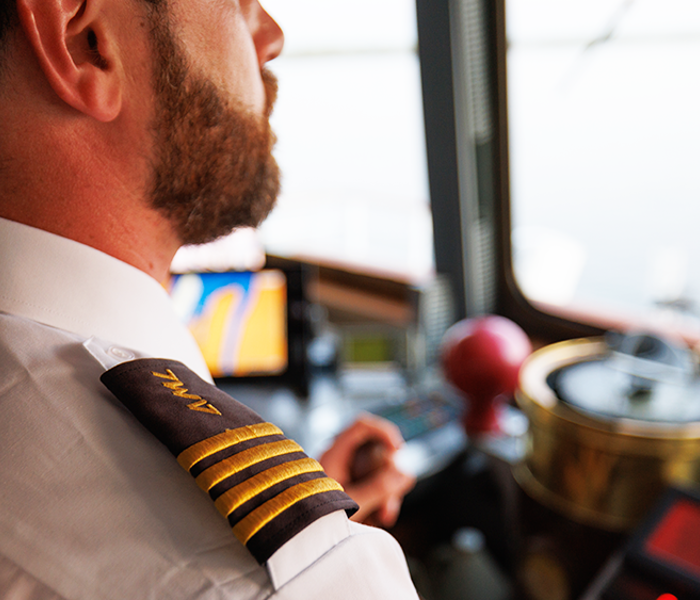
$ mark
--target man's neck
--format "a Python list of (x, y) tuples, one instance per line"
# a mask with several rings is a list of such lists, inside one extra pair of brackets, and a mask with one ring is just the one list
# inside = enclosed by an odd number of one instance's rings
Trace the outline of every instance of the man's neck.
[[(0, 139), (0, 216), (62, 236), (98, 249), (143, 271), (162, 282), (167, 276), (170, 263), (180, 244), (169, 221), (150, 205), (148, 187), (151, 176), (152, 133), (150, 129), (151, 113), (150, 91), (133, 92), (113, 121), (103, 122), (62, 102), (47, 82), (25, 39), (18, 34), (15, 67), (3, 75), (3, 88), (0, 94), (0, 112), (3, 116), (3, 133)], [(146, 69), (142, 78), (149, 77)]]
[[(170, 264), (178, 246), (173, 240), (172, 233), (161, 226), (165, 223), (163, 217), (150, 215), (148, 210), (141, 211), (141, 215), (126, 211), (120, 213), (94, 209), (96, 202), (88, 203), (82, 209), (67, 202), (54, 203), (43, 202), (44, 209), (29, 211), (15, 203), (8, 203), (5, 198), (0, 198), (0, 217), (38, 228), (92, 247), (114, 257), (143, 271), (161, 283), (167, 278)], [(36, 207), (39, 203), (35, 202), (31, 205)]]

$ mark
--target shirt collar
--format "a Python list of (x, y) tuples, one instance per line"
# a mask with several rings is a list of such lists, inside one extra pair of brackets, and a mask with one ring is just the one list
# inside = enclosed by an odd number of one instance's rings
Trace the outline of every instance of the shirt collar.
[(200, 351), (190, 333), (174, 314), (169, 295), (160, 284), (147, 274), (96, 249), (42, 230), (0, 218), (0, 311), (25, 317), (49, 326), (76, 333), (87, 338), (94, 336), (153, 357), (171, 358), (182, 361), (203, 377), (211, 379)]

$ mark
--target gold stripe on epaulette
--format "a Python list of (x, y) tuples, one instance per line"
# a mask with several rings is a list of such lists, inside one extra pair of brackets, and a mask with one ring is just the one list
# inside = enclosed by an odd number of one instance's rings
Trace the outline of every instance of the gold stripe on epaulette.
[(296, 476), (311, 473), (320, 472), (324, 469), (315, 459), (306, 458), (275, 466), (245, 481), (222, 494), (215, 502), (216, 507), (225, 518), (245, 503), (277, 484)]
[(256, 464), (268, 459), (296, 452), (303, 452), (302, 448), (294, 441), (285, 439), (280, 441), (262, 444), (240, 452), (217, 463), (205, 470), (196, 478), (196, 482), (203, 491), (208, 492), (216, 485), (228, 477)]
[(177, 458), (179, 464), (188, 471), (199, 461), (219, 451), (248, 440), (263, 437), (274, 435), (281, 435), (282, 431), (277, 427), (269, 423), (259, 423), (226, 431), (197, 443), (180, 453)]
[(289, 488), (265, 503), (242, 520), (233, 528), (233, 532), (244, 545), (262, 528), (299, 501), (318, 494), (331, 491), (344, 491), (341, 485), (331, 478), (325, 477), (301, 483)]

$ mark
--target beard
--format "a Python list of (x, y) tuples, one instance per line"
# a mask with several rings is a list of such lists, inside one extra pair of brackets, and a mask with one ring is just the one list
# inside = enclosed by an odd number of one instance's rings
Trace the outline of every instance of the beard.
[(155, 62), (154, 68), (155, 114), (153, 129), (155, 153), (150, 194), (151, 205), (169, 220), (182, 244), (202, 244), (228, 234), (238, 227), (259, 225), (273, 208), (280, 186), (279, 168), (272, 154), (275, 138), (268, 121), (277, 93), (277, 84), (273, 75), (264, 69), (262, 75), (266, 96), (266, 109), (263, 116), (257, 115), (237, 104), (205, 77), (191, 72), (186, 55), (168, 24), (167, 9), (156, 10), (151, 22)]

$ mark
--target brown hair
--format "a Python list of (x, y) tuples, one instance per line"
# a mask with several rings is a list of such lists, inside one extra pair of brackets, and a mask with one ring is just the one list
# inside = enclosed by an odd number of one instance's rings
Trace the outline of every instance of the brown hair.
[(0, 45), (1, 45), (7, 31), (15, 27), (18, 23), (18, 18), (16, 4), (16, 0), (0, 0)]

